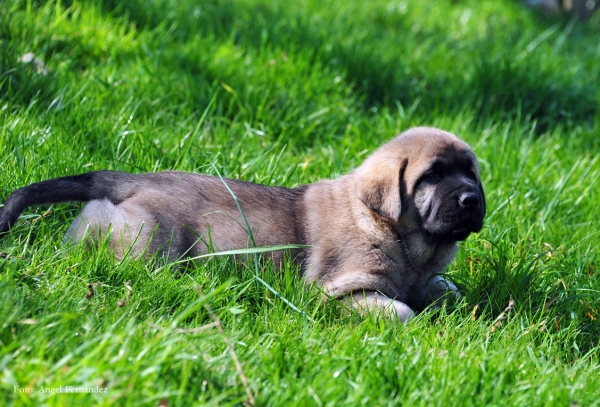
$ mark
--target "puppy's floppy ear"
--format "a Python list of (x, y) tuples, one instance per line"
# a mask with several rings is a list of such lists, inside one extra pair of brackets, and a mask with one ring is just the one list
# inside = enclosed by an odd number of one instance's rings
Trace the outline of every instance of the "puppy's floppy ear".
[(359, 199), (372, 211), (380, 215), (395, 221), (399, 220), (401, 213), (401, 191), (400, 187), (406, 163), (394, 158), (390, 157), (376, 160), (367, 160), (359, 171), (358, 191)]

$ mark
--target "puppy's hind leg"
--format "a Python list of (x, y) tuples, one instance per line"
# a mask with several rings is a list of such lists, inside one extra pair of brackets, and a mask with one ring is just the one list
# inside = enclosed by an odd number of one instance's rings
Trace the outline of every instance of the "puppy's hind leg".
[(84, 207), (81, 212), (75, 219), (70, 226), (64, 239), (65, 244), (70, 245), (75, 244), (81, 241), (88, 241), (95, 244), (99, 239), (105, 238), (110, 229), (112, 233), (121, 232), (125, 229), (126, 224), (126, 220), (121, 211), (112, 203), (107, 199), (89, 201)]
[(415, 317), (415, 314), (409, 306), (400, 301), (392, 299), (376, 291), (359, 291), (350, 294), (352, 306), (362, 312), (371, 312), (375, 311), (378, 315), (382, 313), (387, 316), (395, 316), (402, 322), (406, 322)]

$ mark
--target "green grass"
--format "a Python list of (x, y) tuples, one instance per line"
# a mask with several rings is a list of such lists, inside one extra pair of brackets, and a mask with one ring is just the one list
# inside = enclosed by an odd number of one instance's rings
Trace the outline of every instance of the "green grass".
[[(336, 302), (324, 302), (318, 288), (305, 286), (292, 263), (279, 273), (264, 265), (260, 276), (309, 318), (293, 310), (255, 279), (253, 261), (235, 266), (225, 259), (211, 259), (179, 274), (159, 259), (114, 259), (105, 245), (88, 251), (80, 248), (67, 252), (60, 242), (80, 206), (71, 204), (28, 210), (13, 230), (0, 241), (0, 404), (9, 406), (144, 405), (249, 405), (250, 399), (224, 339), (231, 342), (257, 405), (294, 405), (585, 406), (600, 406), (600, 225), (597, 206), (600, 199), (600, 80), (599, 13), (589, 22), (544, 19), (514, 1), (289, 1), (264, 0), (186, 1), (163, 0), (43, 2), (7, 0), (0, 3), (0, 203), (15, 189), (43, 179), (104, 168), (136, 172), (179, 169), (291, 187), (341, 175), (360, 164), (369, 152), (399, 132), (415, 125), (434, 125), (456, 133), (472, 145), (480, 160), (489, 211), (483, 231), (465, 241), (447, 273), (459, 283), (465, 299), (453, 309), (424, 312), (409, 324), (355, 315)], [(106, 394), (44, 394), (39, 388), (103, 386)], [(44, 61), (51, 73), (42, 75), (18, 58), (31, 51)], [(214, 326), (207, 304), (223, 324), (224, 335)], [(13, 390), (15, 386), (37, 390), (32, 395)]]

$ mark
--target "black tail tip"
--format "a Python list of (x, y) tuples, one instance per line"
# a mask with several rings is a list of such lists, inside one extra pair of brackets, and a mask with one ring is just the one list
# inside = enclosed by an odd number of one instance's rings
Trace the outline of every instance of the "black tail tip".
[(12, 225), (6, 220), (1, 220), (2, 216), (2, 214), (0, 211), (0, 236), (2, 236), (6, 234), (8, 232)]

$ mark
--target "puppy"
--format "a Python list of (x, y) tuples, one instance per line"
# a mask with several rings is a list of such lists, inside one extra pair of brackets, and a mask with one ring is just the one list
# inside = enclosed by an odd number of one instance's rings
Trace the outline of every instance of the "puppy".
[[(110, 242), (117, 256), (141, 253), (148, 249), (172, 260), (183, 257), (196, 257), (210, 250), (221, 251), (250, 247), (249, 234), (233, 195), (237, 198), (247, 219), (257, 246), (295, 244), (307, 246), (292, 252), (306, 281), (316, 281), (333, 297), (346, 301), (361, 309), (390, 312), (404, 322), (430, 304), (440, 305), (447, 290), (458, 296), (457, 288), (439, 275), (456, 255), (457, 243), (482, 228), (486, 207), (478, 163), (470, 147), (453, 135), (438, 129), (419, 127), (406, 131), (378, 149), (358, 168), (342, 177), (292, 189), (273, 187), (197, 174), (171, 171), (146, 174), (100, 171), (54, 179), (33, 184), (16, 191), (8, 198), (0, 215), (0, 233), (6, 233), (28, 206), (74, 201), (87, 202), (68, 230), (66, 239), (74, 242), (84, 240), (88, 242), (111, 231)], [(283, 260), (281, 252), (272, 252), (271, 257), (277, 265)]]

